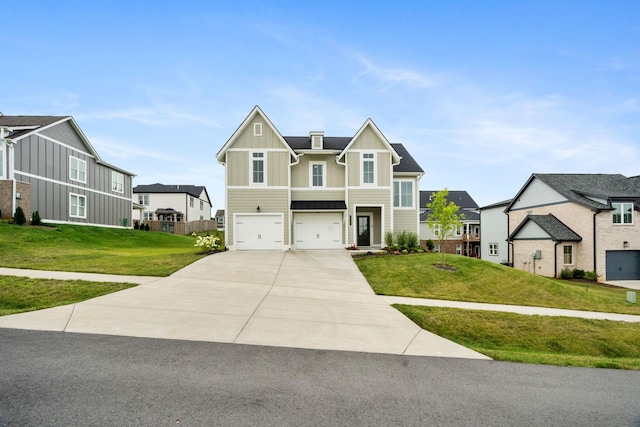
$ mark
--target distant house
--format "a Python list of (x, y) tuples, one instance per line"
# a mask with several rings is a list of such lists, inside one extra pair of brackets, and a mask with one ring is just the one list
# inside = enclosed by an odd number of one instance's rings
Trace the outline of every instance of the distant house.
[(214, 218), (217, 224), (218, 231), (219, 230), (224, 230), (225, 218), (225, 211), (222, 209), (218, 209), (215, 214)]
[(100, 157), (74, 119), (70, 116), (0, 116), (0, 210), (3, 218), (11, 218), (18, 206), (22, 208), (28, 220), (36, 210), (45, 223), (64, 223), (113, 227), (130, 227), (132, 223), (132, 173), (105, 162)]
[(578, 269), (597, 272), (599, 280), (640, 280), (640, 177), (627, 177), (617, 174), (540, 174), (534, 173), (527, 181), (506, 208), (505, 212), (508, 217), (508, 241), (510, 245), (509, 261), (517, 268), (546, 276), (558, 276), (563, 269)]
[(480, 256), (480, 217), (477, 203), (473, 199), (466, 191), (449, 191), (446, 203), (453, 202), (460, 208), (457, 214), (464, 214), (464, 219), (461, 227), (456, 230), (453, 238), (444, 241), (441, 248), (437, 237), (430, 229), (427, 222), (430, 211), (427, 206), (431, 201), (431, 195), (437, 191), (420, 191), (420, 239), (423, 246), (427, 240), (432, 240), (436, 246), (434, 251), (470, 256)]
[(133, 188), (133, 201), (142, 207), (139, 212), (137, 220), (155, 220), (175, 222), (186, 222), (211, 219), (211, 202), (205, 187), (192, 185), (165, 185), (156, 183), (148, 185), (138, 185)]
[(509, 257), (507, 240), (509, 235), (508, 230), (508, 218), (504, 211), (511, 201), (511, 199), (503, 201), (479, 208), (481, 225), (480, 238), (481, 250), (480, 248), (481, 259), (492, 262), (505, 264), (509, 263)]
[(225, 166), (225, 233), (226, 245), (233, 250), (276, 249), (336, 249), (351, 246), (379, 248), (385, 245), (384, 233), (398, 231), (418, 232), (419, 215), (418, 204), (418, 183), (424, 172), (402, 144), (391, 144), (369, 118), (352, 137), (328, 137), (321, 131), (311, 131), (307, 136), (283, 136), (257, 105), (250, 113), (217, 154), (217, 160)]

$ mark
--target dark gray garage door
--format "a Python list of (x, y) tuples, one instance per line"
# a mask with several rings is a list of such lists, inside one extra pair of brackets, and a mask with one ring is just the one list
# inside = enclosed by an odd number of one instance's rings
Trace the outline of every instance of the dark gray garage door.
[(606, 251), (606, 280), (640, 280), (640, 251)]

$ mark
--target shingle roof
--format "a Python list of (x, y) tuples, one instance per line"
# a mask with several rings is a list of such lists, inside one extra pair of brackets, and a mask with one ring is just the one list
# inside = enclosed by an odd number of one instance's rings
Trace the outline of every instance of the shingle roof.
[(391, 143), (391, 145), (396, 152), (401, 158), (400, 163), (393, 168), (393, 172), (419, 173), (424, 173), (423, 169), (419, 165), (402, 144), (398, 143)]
[(319, 201), (292, 201), (290, 206), (291, 210), (346, 210), (347, 208), (345, 201), (340, 200), (336, 201), (328, 201), (323, 200)]
[(563, 223), (552, 214), (545, 215), (528, 215), (509, 237), (509, 240), (513, 240), (524, 226), (527, 222), (531, 221), (535, 223), (544, 231), (549, 235), (552, 240), (557, 241), (581, 241), (582, 239), (579, 235)]
[[(478, 205), (468, 193), (467, 191), (449, 191), (447, 198), (447, 203), (452, 202), (461, 208), (457, 212), (465, 214), (465, 220), (469, 220), (471, 221), (480, 219), (480, 215), (478, 211)], [(420, 190), (420, 211), (421, 209), (420, 221), (426, 221), (430, 211), (425, 206), (430, 202), (430, 196), (438, 190)]]
[(138, 185), (133, 188), (133, 193), (185, 193), (195, 197), (200, 197), (201, 193), (207, 189), (203, 186), (185, 185), (165, 185), (158, 183), (147, 185)]
[(497, 207), (506, 206), (511, 203), (513, 199), (509, 199), (502, 201), (498, 202), (488, 205), (484, 206), (479, 208), (480, 210), (493, 208)]
[(20, 129), (16, 130), (9, 135), (9, 138), (17, 138), (38, 128), (46, 126), (68, 118), (69, 116), (0, 116), (0, 126), (11, 127), (32, 127), (32, 129)]

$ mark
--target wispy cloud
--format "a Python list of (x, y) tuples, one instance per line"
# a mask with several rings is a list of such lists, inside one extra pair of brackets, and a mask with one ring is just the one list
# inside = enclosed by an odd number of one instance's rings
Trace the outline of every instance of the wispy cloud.
[(366, 76), (370, 76), (380, 81), (389, 86), (402, 85), (406, 85), (413, 88), (424, 89), (433, 87), (436, 83), (435, 78), (415, 70), (406, 68), (390, 67), (380, 66), (360, 52), (352, 55), (352, 58), (365, 69), (359, 74), (359, 77)]

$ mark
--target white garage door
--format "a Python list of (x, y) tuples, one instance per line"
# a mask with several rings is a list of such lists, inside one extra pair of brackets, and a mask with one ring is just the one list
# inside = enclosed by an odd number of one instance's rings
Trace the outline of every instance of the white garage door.
[(294, 237), (296, 249), (337, 249), (342, 248), (342, 213), (338, 212), (331, 212), (321, 213), (316, 212), (312, 213), (294, 213)]
[(282, 250), (283, 246), (284, 227), (283, 216), (279, 214), (255, 214), (253, 215), (237, 215), (235, 219), (235, 224), (234, 228), (235, 234), (235, 246), (237, 250), (270, 250), (275, 249)]

